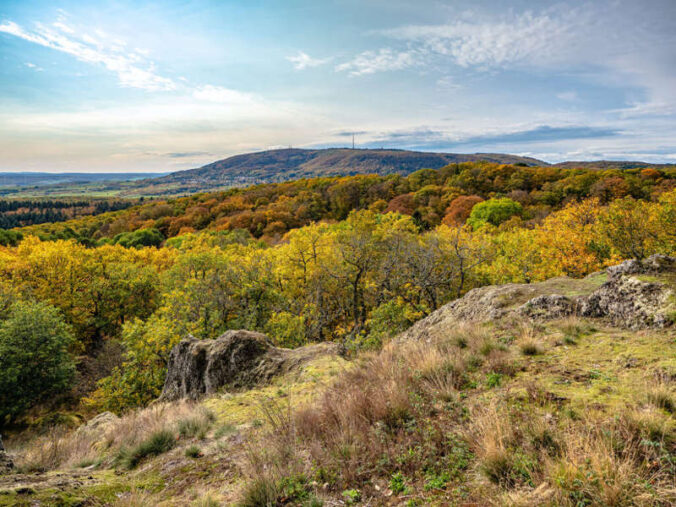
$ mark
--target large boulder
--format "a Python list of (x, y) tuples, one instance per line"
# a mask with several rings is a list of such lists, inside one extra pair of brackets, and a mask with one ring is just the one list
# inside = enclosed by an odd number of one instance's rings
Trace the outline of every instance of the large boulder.
[(236, 390), (267, 382), (275, 376), (286, 372), (319, 355), (337, 353), (337, 347), (332, 344), (321, 344), (308, 346), (293, 350), (274, 347), (265, 334), (242, 330), (231, 330), (214, 340), (199, 340), (191, 336), (177, 344), (171, 351), (165, 384), (159, 401), (171, 401), (179, 399), (196, 399), (224, 390)]
[(580, 301), (580, 315), (587, 317), (598, 317), (607, 319), (615, 325), (632, 329), (653, 328), (664, 328), (673, 324), (676, 316), (676, 258), (662, 255), (655, 255), (643, 261), (632, 260), (607, 268), (608, 281), (590, 295)]

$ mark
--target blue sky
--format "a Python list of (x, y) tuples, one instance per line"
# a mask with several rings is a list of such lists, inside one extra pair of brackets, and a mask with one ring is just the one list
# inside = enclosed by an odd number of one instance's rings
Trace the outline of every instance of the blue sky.
[(676, 163), (676, 0), (525, 1), (341, 0), (99, 2), (0, 0), (0, 171), (168, 171), (194, 167), (234, 154), (283, 146), (314, 147), (349, 145), (354, 131), (358, 147), (386, 147), (455, 152), (504, 152), (528, 155), (548, 160), (629, 159)]

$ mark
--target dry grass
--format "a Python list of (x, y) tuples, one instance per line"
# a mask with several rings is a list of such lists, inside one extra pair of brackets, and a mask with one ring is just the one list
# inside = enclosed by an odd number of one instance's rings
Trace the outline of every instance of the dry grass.
[(165, 430), (178, 436), (180, 428), (184, 427), (189, 420), (191, 428), (197, 427), (200, 433), (212, 423), (214, 417), (204, 408), (189, 402), (170, 404), (157, 404), (148, 408), (131, 412), (115, 421), (91, 430), (85, 427), (77, 431), (57, 427), (11, 450), (17, 457), (17, 465), (23, 470), (51, 470), (59, 468), (70, 468), (92, 463), (111, 463), (121, 450), (136, 448), (152, 435)]
[[(379, 498), (394, 482), (406, 484), (407, 491), (444, 491), (443, 499), (454, 498), (456, 502), (473, 501), (481, 505), (671, 505), (674, 493), (674, 422), (669, 413), (670, 387), (655, 383), (633, 400), (628, 395), (625, 409), (616, 409), (611, 417), (595, 410), (580, 418), (540, 385), (535, 377), (524, 378), (525, 395), (511, 394), (508, 377), (528, 368), (520, 363), (523, 343), (529, 340), (538, 345), (538, 354), (547, 355), (542, 329), (518, 324), (511, 328), (513, 339), (504, 340), (505, 330), (466, 325), (424, 342), (394, 343), (364, 358), (359, 366), (343, 374), (335, 385), (310, 406), (275, 417), (273, 408), (268, 414), (274, 430), (263, 437), (249, 457), (252, 488), (247, 490), (249, 506), (256, 494), (278, 499), (280, 480), (286, 477), (304, 477), (307, 484), (325, 484), (337, 499), (346, 488), (354, 488), (363, 497)], [(562, 324), (571, 336), (583, 336), (589, 329), (582, 323), (571, 319)], [(488, 390), (480, 380), (495, 374), (502, 375), (506, 383), (499, 389)]]

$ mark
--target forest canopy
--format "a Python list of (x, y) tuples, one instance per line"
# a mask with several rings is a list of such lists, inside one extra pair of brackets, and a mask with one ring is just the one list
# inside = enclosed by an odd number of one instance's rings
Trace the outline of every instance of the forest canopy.
[(5, 232), (5, 246), (0, 246), (0, 326), (13, 326), (18, 309), (47, 305), (74, 337), (66, 352), (72, 360), (87, 361), (112, 344), (122, 348), (120, 361), (98, 372), (98, 386), (81, 400), (74, 390), (60, 402), (119, 412), (151, 402), (162, 389), (169, 350), (185, 335), (213, 339), (226, 330), (242, 328), (265, 332), (280, 346), (294, 347), (317, 341), (336, 341), (347, 351), (378, 346), (419, 319), (475, 287), (491, 284), (534, 282), (557, 276), (581, 277), (626, 258), (676, 253), (676, 175), (656, 170), (628, 171), (521, 167), (476, 163), (416, 172), (408, 176), (363, 176), (309, 179), (158, 202), (56, 224), (37, 225)]

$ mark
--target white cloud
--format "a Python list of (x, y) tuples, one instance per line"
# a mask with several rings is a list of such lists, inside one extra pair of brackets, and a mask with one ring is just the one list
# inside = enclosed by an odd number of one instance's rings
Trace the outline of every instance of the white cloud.
[(331, 58), (320, 59), (311, 57), (304, 52), (300, 51), (295, 55), (286, 57), (287, 60), (291, 62), (296, 70), (302, 70), (323, 65), (329, 62)]
[(419, 56), (413, 51), (399, 51), (388, 48), (383, 48), (377, 51), (366, 51), (358, 55), (350, 61), (337, 65), (335, 70), (339, 72), (348, 71), (350, 75), (357, 76), (376, 73), (376, 72), (400, 70), (417, 65)]
[(552, 14), (535, 15), (531, 11), (518, 15), (512, 15), (497, 21), (462, 21), (439, 25), (413, 25), (385, 31), (384, 34), (397, 39), (411, 41), (421, 46), (424, 51), (447, 56), (453, 59), (456, 64), (463, 67), (478, 66), (503, 66), (526, 62), (538, 64), (555, 64), (571, 51), (575, 49), (576, 43), (575, 34), (569, 19), (562, 19)]
[(110, 71), (116, 74), (122, 86), (142, 89), (150, 91), (167, 91), (176, 89), (176, 85), (172, 79), (157, 74), (152, 63), (146, 60), (144, 56), (137, 52), (125, 52), (123, 47), (116, 41), (111, 44), (105, 44), (105, 34), (97, 30), (97, 34), (101, 39), (97, 40), (86, 34), (78, 37), (74, 35), (74, 30), (60, 22), (54, 23), (54, 29), (38, 23), (34, 31), (27, 30), (12, 21), (5, 21), (0, 26), (0, 31), (20, 38), (24, 40), (68, 54), (83, 62), (91, 64), (102, 65)]
[(44, 71), (44, 69), (30, 62), (26, 62), (24, 65), (27, 67), (39, 72)]
[(621, 88), (635, 87), (645, 91), (644, 104), (676, 104), (676, 68), (673, 64), (675, 56), (676, 36), (674, 21), (676, 17), (676, 3), (671, 0), (645, 0), (639, 3), (628, 0), (600, 0), (581, 4), (562, 3), (535, 11), (492, 13), (484, 17), (468, 11), (459, 19), (448, 23), (428, 25), (410, 25), (382, 31), (377, 33), (399, 41), (421, 54), (447, 60), (461, 67), (481, 70), (508, 69), (560, 71), (579, 76), (605, 86)]

